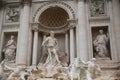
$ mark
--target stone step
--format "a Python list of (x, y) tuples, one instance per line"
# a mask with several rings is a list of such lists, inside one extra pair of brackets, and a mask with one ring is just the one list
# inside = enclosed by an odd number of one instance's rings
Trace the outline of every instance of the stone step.
[(108, 58), (101, 58), (97, 59), (96, 63), (97, 61), (97, 65), (98, 63), (101, 68), (113, 69), (117, 69), (119, 67), (119, 63), (111, 60)]

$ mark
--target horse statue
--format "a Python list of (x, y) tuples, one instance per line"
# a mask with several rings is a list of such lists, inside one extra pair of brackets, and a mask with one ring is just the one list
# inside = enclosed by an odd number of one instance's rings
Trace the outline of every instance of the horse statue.
[(77, 79), (80, 80), (80, 69), (78, 67), (78, 62), (79, 64), (78, 58), (74, 58), (74, 60), (72, 64), (70, 64), (69, 68), (70, 68), (69, 72), (69, 76), (71, 80)]
[(4, 68), (5, 60), (3, 60), (0, 64), (0, 77), (2, 77), (4, 73)]

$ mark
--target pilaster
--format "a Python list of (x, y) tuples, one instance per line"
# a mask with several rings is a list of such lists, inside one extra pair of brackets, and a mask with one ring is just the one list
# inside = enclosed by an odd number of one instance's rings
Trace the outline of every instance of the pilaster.
[(77, 49), (78, 51), (77, 52), (77, 56), (82, 59), (86, 61), (88, 60), (88, 54), (87, 50), (88, 52), (87, 41), (87, 34), (86, 21), (85, 8), (85, 1), (83, 0), (78, 0), (78, 11), (77, 9), (78, 13), (78, 27), (77, 25), (76, 30), (78, 37), (77, 35), (78, 39), (77, 46), (79, 49)]
[[(117, 49), (117, 54), (113, 53), (113, 58), (116, 62), (117, 60), (120, 61), (120, 57), (118, 56), (120, 56), (119, 51), (120, 53), (120, 43), (119, 45), (120, 41), (120, 4), (119, 0), (113, 0), (111, 1), (113, 6), (112, 8), (113, 10), (113, 26), (112, 27), (114, 28), (115, 32), (114, 34), (116, 35), (116, 42), (114, 42), (114, 43), (117, 47), (116, 51)], [(117, 44), (115, 44), (115, 43), (116, 43)]]
[(71, 64), (74, 60), (75, 56), (75, 42), (74, 29), (76, 26), (76, 20), (75, 19), (71, 19), (67, 21), (69, 22), (69, 27), (70, 37), (70, 62)]
[(19, 64), (27, 64), (27, 58), (28, 50), (28, 46), (29, 42), (28, 44), (29, 29), (29, 19), (30, 7), (30, 3), (28, 2), (24, 2), (23, 8), (22, 11), (22, 15), (20, 19), (20, 27), (18, 37), (18, 46), (16, 59), (16, 63)]

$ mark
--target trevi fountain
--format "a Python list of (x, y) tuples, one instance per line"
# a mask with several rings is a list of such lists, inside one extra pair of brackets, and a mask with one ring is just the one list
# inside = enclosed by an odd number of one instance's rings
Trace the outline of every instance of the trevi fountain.
[(0, 0), (0, 80), (120, 80), (120, 0)]

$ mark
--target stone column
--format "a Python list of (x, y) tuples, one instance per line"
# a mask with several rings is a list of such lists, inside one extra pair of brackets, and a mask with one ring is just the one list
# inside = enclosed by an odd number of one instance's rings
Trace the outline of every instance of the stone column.
[(28, 48), (28, 42), (29, 28), (29, 19), (30, 15), (29, 17), (30, 9), (30, 3), (26, 1), (25, 3), (24, 1), (24, 5), (21, 14), (22, 12), (20, 19), (20, 27), (18, 35), (18, 44), (17, 48), (16, 63), (19, 64), (27, 64), (27, 60)]
[(74, 59), (74, 53), (75, 55), (74, 46), (74, 31), (72, 26), (70, 29), (70, 63), (72, 63)]
[(36, 67), (37, 61), (37, 57), (38, 45), (38, 29), (36, 29), (34, 30), (34, 34), (33, 47), (33, 54), (32, 61), (32, 65), (35, 65)]
[[(43, 33), (43, 40), (42, 43), (46, 38), (46, 33)], [(42, 47), (42, 56), (44, 54), (45, 48), (46, 47)], [(41, 44), (41, 46), (42, 46), (42, 45)]]
[(65, 34), (65, 51), (69, 57), (69, 53), (68, 40), (68, 31), (66, 31)]
[[(114, 39), (113, 44), (117, 45), (116, 46), (116, 54), (115, 52), (115, 48), (114, 51), (112, 54), (112, 60), (116, 61), (120, 61), (120, 53), (119, 55), (120, 49), (120, 43), (119, 45), (120, 41), (120, 1), (118, 0), (113, 0), (108, 2), (112, 2), (111, 6), (112, 4), (113, 13), (113, 17), (111, 19), (113, 18), (113, 26), (110, 27), (113, 27), (114, 33), (116, 38)], [(112, 21), (111, 22), (112, 24)]]
[(32, 55), (32, 51), (33, 45), (33, 35), (31, 27), (29, 30), (29, 41), (28, 39), (29, 43), (28, 48), (27, 61), (27, 65), (30, 66), (32, 62), (31, 61), (32, 57), (31, 59)]
[(70, 20), (72, 19), (68, 20), (69, 22), (69, 27), (70, 31), (69, 29), (70, 35), (70, 62), (71, 64), (74, 60), (75, 56), (75, 44), (74, 33), (75, 21), (74, 19)]
[(76, 30), (78, 37), (77, 35), (78, 39), (77, 44), (77, 48), (80, 48), (76, 50), (78, 50), (77, 53), (77, 57), (78, 57), (86, 61), (87, 61), (88, 57), (88, 53), (87, 50), (88, 52), (87, 43), (87, 32), (86, 23), (86, 19), (85, 15), (86, 17), (85, 12), (85, 4), (84, 0), (78, 0), (78, 11), (77, 9), (78, 13), (78, 27), (77, 25)]
[[(2, 6), (0, 6), (0, 51), (1, 53), (2, 51), (2, 43), (3, 45), (2, 41), (3, 43), (2, 36), (2, 30), (3, 20), (4, 16), (2, 15), (4, 15), (4, 11)], [(2, 60), (2, 56), (0, 52), (0, 60), (1, 61)]]

